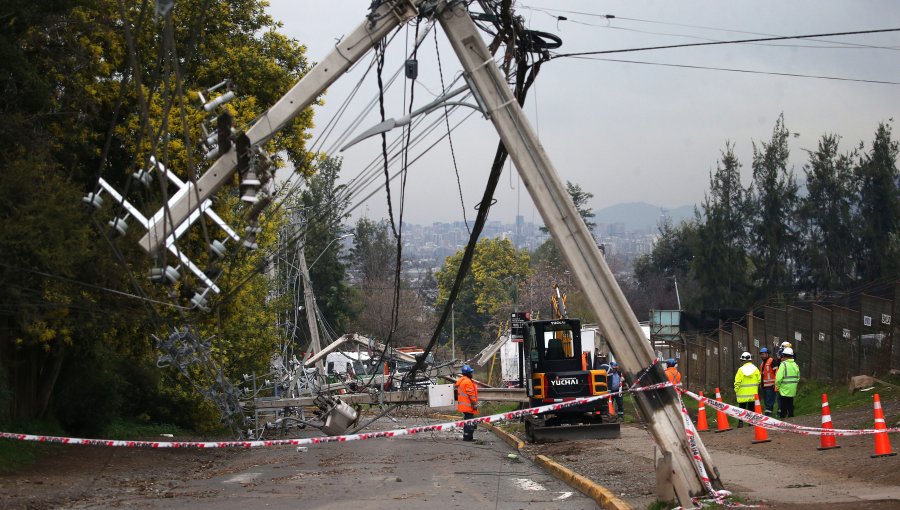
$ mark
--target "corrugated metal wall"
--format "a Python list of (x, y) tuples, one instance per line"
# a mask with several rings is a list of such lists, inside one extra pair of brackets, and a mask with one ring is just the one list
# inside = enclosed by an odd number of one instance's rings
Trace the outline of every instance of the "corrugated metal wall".
[(845, 301), (858, 309), (835, 305), (812, 304), (807, 306), (763, 307), (761, 316), (748, 315), (743, 324), (727, 323), (712, 333), (682, 332), (685, 352), (681, 353), (680, 366), (685, 386), (694, 391), (703, 391), (710, 396), (717, 386), (727, 398), (733, 398), (733, 380), (735, 371), (740, 365), (739, 356), (744, 351), (750, 351), (757, 363), (759, 348), (766, 346), (773, 354), (784, 340), (793, 343), (802, 378), (826, 381), (843, 381), (854, 375), (867, 374), (878, 376), (885, 374), (892, 369), (900, 370), (900, 341), (892, 341), (900, 335), (900, 325), (894, 319), (894, 308), (900, 309), (900, 281), (894, 288), (894, 300), (862, 294)]

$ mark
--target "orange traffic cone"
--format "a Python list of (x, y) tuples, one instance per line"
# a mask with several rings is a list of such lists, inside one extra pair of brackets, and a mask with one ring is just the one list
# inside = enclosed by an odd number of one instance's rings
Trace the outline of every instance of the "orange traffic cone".
[[(767, 431), (764, 427), (758, 426), (754, 426), (754, 439), (751, 443), (755, 444), (769, 442), (771, 441), (768, 437)], [(763, 412), (760, 403), (758, 393), (755, 396), (755, 406), (754, 411), (758, 414), (763, 414)]]
[(612, 397), (608, 397), (610, 398), (607, 398), (608, 406), (608, 414), (610, 417), (614, 417), (616, 415), (615, 412), (612, 401)]
[[(827, 394), (822, 394), (822, 429), (834, 429), (831, 418), (829, 404), (827, 398)], [(823, 435), (820, 436), (821, 440), (821, 445), (817, 450), (825, 450), (837, 448), (841, 448), (836, 443), (836, 437), (833, 435)]]
[(701, 398), (699, 404), (697, 418), (697, 431), (708, 431), (709, 429), (707, 421), (706, 410), (704, 402), (702, 398), (704, 396), (702, 390), (699, 394)]
[[(717, 410), (717, 428), (716, 433), (732, 430), (729, 423), (726, 413), (720, 410)], [(719, 388), (716, 388), (716, 401), (722, 403), (722, 399)]]
[[(888, 435), (886, 432), (875, 433), (875, 454), (871, 456), (872, 458), (887, 456), (893, 456), (897, 454), (891, 451)], [(875, 429), (878, 430), (886, 430), (884, 416), (879, 395), (875, 393), (874, 398), (874, 407)]]

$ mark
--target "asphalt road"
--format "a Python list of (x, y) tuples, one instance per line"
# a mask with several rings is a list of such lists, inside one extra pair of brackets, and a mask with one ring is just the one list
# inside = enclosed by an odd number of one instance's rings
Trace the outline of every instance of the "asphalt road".
[[(289, 447), (235, 451), (183, 478), (174, 472), (143, 481), (144, 489), (136, 490), (124, 483), (112, 498), (92, 498), (64, 505), (71, 508), (103, 508), (113, 505), (118, 507), (215, 509), (220, 510), (257, 508), (288, 509), (450, 509), (454, 508), (539, 509), (582, 509), (597, 508), (594, 502), (546, 473), (527, 459), (508, 457), (516, 452), (487, 430), (479, 429), (474, 443), (460, 441), (461, 432), (424, 434), (415, 436), (310, 446), (304, 453)], [(424, 424), (418, 421), (386, 422), (372, 430)]]

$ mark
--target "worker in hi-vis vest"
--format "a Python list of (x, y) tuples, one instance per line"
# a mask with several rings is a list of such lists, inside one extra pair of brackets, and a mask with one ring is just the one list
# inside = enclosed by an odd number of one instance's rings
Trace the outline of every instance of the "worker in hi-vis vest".
[(788, 347), (783, 350), (783, 360), (776, 373), (776, 382), (775, 387), (780, 397), (779, 402), (779, 418), (794, 417), (794, 398), (797, 392), (797, 388), (800, 378), (800, 371), (799, 367), (794, 360), (794, 352), (792, 348)]
[(764, 415), (771, 416), (774, 408), (775, 400), (775, 369), (774, 360), (769, 354), (767, 347), (762, 347), (759, 352), (760, 358), (759, 368), (762, 378), (760, 397), (763, 401), (764, 407)]
[(671, 384), (676, 385), (681, 383), (682, 375), (676, 368), (677, 362), (675, 358), (670, 358), (666, 360), (667, 367), (665, 370), (665, 374)]
[[(472, 379), (474, 371), (471, 366), (467, 364), (462, 367), (462, 376), (456, 381), (455, 386), (458, 404), (457, 408), (463, 415), (466, 420), (474, 418), (478, 413), (478, 392), (476, 384)], [(473, 441), (476, 428), (476, 424), (473, 423), (469, 424), (465, 424), (463, 428), (463, 441)]]
[[(744, 364), (737, 370), (734, 381), (734, 390), (739, 406), (743, 409), (750, 411), (754, 411), (755, 398), (762, 378), (759, 369), (752, 363), (752, 355), (748, 352), (743, 352), (739, 358)], [(743, 421), (738, 420), (738, 428), (743, 427)]]

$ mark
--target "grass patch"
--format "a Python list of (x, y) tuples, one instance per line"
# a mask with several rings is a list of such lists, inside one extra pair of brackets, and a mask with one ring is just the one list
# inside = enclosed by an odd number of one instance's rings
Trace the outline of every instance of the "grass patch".
[(827, 394), (830, 409), (836, 409), (861, 406), (867, 404), (872, 405), (874, 392), (857, 392), (852, 395), (848, 393), (846, 384), (839, 385), (833, 384), (824, 384), (817, 381), (801, 381), (798, 389), (798, 393), (794, 400), (795, 415), (807, 415), (812, 414), (821, 415), (822, 409), (822, 393)]
[(144, 437), (157, 437), (163, 434), (167, 434), (178, 435), (183, 432), (178, 426), (170, 424), (163, 424), (147, 423), (129, 420), (117, 419), (108, 424), (103, 430), (102, 437), (112, 439), (138, 439)]
[(519, 404), (515, 402), (486, 402), (479, 405), (479, 415), (483, 416), (511, 412), (516, 410), (519, 408)]
[[(0, 473), (7, 473), (16, 471), (35, 462), (50, 449), (51, 445), (29, 441), (22, 441), (10, 439), (0, 439)], [(3, 427), (5, 431), (42, 435), (51, 435), (57, 436), (65, 435), (57, 423), (46, 421), (24, 421)]]
[(658, 500), (648, 505), (647, 510), (670, 510), (678, 506), (674, 504), (675, 503)]
[(525, 424), (521, 422), (515, 421), (509, 422), (503, 422), (499, 424), (495, 424), (504, 430), (512, 434), (524, 434)]

